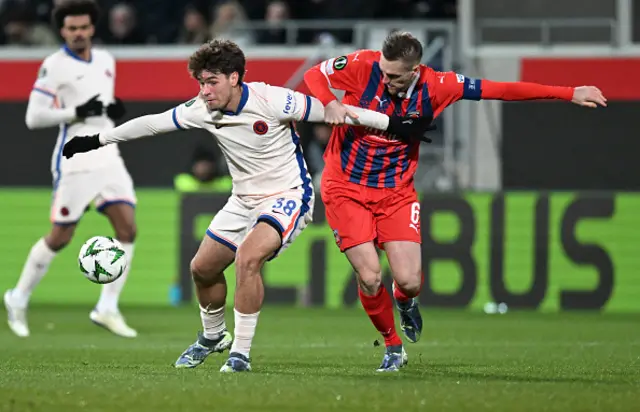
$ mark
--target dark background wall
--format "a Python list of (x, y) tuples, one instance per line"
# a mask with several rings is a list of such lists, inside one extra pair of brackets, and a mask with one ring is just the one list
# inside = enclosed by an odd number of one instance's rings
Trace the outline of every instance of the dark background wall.
[(525, 58), (521, 60), (521, 80), (551, 85), (570, 86), (594, 85), (601, 89), (608, 101), (605, 108), (590, 109), (559, 101), (503, 103), (501, 156), (502, 160), (503, 189), (562, 190), (613, 190), (636, 191), (640, 189), (640, 165), (638, 161), (640, 142), (636, 136), (638, 114), (640, 110), (640, 80), (637, 75), (640, 65), (640, 59), (625, 57), (609, 58)]
[(504, 189), (611, 190), (640, 190), (640, 140), (637, 136), (637, 125), (640, 102), (613, 102), (605, 109), (590, 110), (564, 103), (523, 103), (503, 105), (502, 175)]

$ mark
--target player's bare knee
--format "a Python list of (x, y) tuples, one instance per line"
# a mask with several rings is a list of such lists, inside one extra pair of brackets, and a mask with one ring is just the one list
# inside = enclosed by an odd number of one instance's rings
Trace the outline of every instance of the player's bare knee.
[(56, 252), (61, 250), (65, 248), (71, 241), (73, 237), (75, 230), (75, 225), (55, 225), (52, 229), (50, 233), (45, 237), (45, 241), (47, 245), (51, 250)]
[(204, 281), (203, 270), (199, 265), (195, 256), (191, 261), (190, 264), (190, 271), (193, 279), (195, 283), (201, 283)]
[(195, 284), (202, 286), (208, 286), (216, 282), (220, 275), (217, 271), (207, 267), (201, 263), (197, 256), (192, 259), (190, 266), (190, 270)]
[(398, 276), (395, 280), (396, 286), (408, 297), (412, 298), (417, 296), (420, 292), (421, 287), (422, 283), (422, 275), (423, 274), (419, 273), (416, 275)]
[(360, 289), (367, 295), (373, 295), (377, 293), (382, 281), (382, 271), (378, 260), (374, 262), (362, 262), (365, 264), (358, 265), (354, 265), (354, 268)]
[(48, 236), (45, 238), (45, 242), (49, 248), (50, 249), (55, 252), (58, 252), (65, 248), (70, 242), (71, 239), (59, 238)]
[(382, 279), (382, 275), (381, 271), (361, 271), (356, 273), (358, 284), (363, 293), (370, 296), (375, 295), (380, 287)]
[(116, 228), (116, 237), (120, 242), (125, 243), (134, 243), (137, 233), (137, 228), (135, 224), (131, 224), (129, 225), (124, 225), (120, 227)]
[(241, 246), (237, 252), (235, 263), (236, 271), (237, 276), (244, 276), (254, 274), (259, 274), (262, 266), (267, 258), (260, 253), (255, 251), (246, 249)]

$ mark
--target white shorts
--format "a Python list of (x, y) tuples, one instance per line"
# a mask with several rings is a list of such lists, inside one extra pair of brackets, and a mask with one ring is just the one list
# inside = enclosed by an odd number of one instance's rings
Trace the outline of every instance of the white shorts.
[(314, 204), (314, 197), (313, 192), (306, 194), (302, 188), (296, 188), (270, 196), (254, 199), (232, 195), (224, 206), (214, 217), (207, 231), (208, 236), (230, 248), (235, 252), (255, 225), (260, 221), (264, 221), (270, 224), (280, 232), (282, 243), (281, 248), (270, 258), (272, 259), (280, 254), (287, 248), (312, 220)]
[(72, 224), (78, 222), (92, 201), (98, 211), (102, 212), (107, 206), (117, 203), (125, 203), (135, 207), (136, 199), (133, 182), (124, 164), (116, 164), (108, 168), (104, 168), (85, 172), (79, 172), (63, 174), (54, 186), (53, 196), (50, 217), (51, 222), (57, 224)]

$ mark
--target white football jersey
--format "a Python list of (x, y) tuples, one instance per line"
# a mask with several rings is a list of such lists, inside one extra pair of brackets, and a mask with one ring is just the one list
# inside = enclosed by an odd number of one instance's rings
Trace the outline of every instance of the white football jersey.
[(268, 196), (297, 187), (302, 187), (309, 196), (313, 195), (310, 176), (303, 155), (300, 139), (292, 121), (307, 121), (311, 108), (311, 98), (303, 94), (284, 88), (256, 82), (243, 84), (242, 99), (236, 112), (210, 111), (207, 107), (205, 101), (197, 97), (173, 109), (172, 116), (175, 126), (180, 129), (201, 128), (210, 132), (216, 139), (227, 162), (233, 183), (233, 194), (240, 196)]
[[(51, 99), (51, 107), (66, 108), (76, 107), (96, 95), (106, 105), (114, 101), (115, 69), (115, 61), (112, 55), (105, 50), (92, 48), (90, 61), (83, 60), (66, 47), (63, 48), (47, 57), (42, 64), (33, 88), (32, 94), (48, 95)], [(105, 115), (90, 117), (84, 120), (60, 124), (60, 129), (51, 162), (51, 168), (55, 178), (59, 179), (60, 175), (64, 173), (93, 170), (121, 161), (117, 145), (110, 145), (91, 152), (79, 154), (69, 159), (62, 157), (62, 149), (65, 143), (71, 136), (96, 134), (100, 132), (114, 127), (114, 122)]]

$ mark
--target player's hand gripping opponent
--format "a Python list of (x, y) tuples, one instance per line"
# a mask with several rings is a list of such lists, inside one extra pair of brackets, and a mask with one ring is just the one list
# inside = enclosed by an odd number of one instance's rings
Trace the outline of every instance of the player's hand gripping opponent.
[(607, 100), (604, 96), (601, 90), (594, 86), (583, 86), (574, 88), (574, 95), (573, 93), (572, 103), (582, 106), (586, 107), (595, 108), (599, 105), (605, 107), (607, 106)]
[(84, 136), (77, 136), (72, 139), (65, 144), (63, 150), (63, 156), (68, 159), (74, 156), (74, 154), (88, 152), (92, 150), (95, 150), (101, 147), (101, 144), (99, 140), (99, 134)]
[(358, 115), (352, 111), (348, 109), (345, 105), (338, 101), (334, 100), (325, 106), (324, 111), (324, 120), (326, 124), (333, 126), (341, 125), (345, 123), (346, 117), (350, 117), (354, 120), (358, 119)]
[[(407, 141), (411, 141), (420, 140), (427, 143), (432, 143), (431, 139), (425, 136), (425, 133), (436, 129), (436, 125), (432, 125), (433, 118), (430, 116), (399, 116), (393, 115), (389, 117), (389, 123), (384, 133), (387, 136), (391, 138), (398, 138)], [(357, 122), (358, 115), (351, 110), (341, 102), (335, 100), (324, 107), (324, 123), (334, 126), (345, 124), (347, 116)]]

